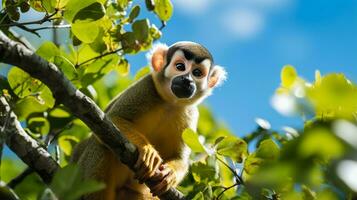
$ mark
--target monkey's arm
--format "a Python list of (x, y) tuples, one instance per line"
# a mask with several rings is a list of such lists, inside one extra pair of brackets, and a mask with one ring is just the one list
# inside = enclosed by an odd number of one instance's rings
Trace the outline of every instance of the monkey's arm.
[(129, 121), (120, 117), (112, 117), (112, 122), (120, 129), (121, 133), (123, 133), (127, 139), (128, 139), (137, 146), (140, 147), (142, 147), (150, 144), (146, 137), (142, 134), (139, 131), (135, 130), (134, 125)]
[(162, 160), (158, 153), (154, 148), (149, 142), (145, 136), (135, 129), (133, 124), (131, 122), (120, 117), (113, 117), (112, 120), (113, 122), (120, 130), (126, 137), (128, 139), (137, 146), (139, 153), (138, 159), (134, 167), (135, 172), (136, 170), (136, 178), (141, 182), (143, 182), (154, 175), (156, 170), (158, 169), (162, 162)]

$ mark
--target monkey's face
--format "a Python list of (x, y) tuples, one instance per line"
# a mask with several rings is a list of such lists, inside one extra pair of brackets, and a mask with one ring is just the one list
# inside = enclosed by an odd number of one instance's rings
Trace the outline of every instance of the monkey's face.
[(225, 72), (221, 66), (213, 66), (211, 55), (209, 53), (206, 49), (197, 43), (185, 42), (181, 42), (175, 44), (169, 48), (164, 46), (155, 50), (151, 59), (152, 65), (154, 69), (153, 76), (156, 87), (161, 96), (167, 101), (182, 104), (191, 104), (198, 103), (211, 93), (212, 89), (222, 81), (225, 76)]

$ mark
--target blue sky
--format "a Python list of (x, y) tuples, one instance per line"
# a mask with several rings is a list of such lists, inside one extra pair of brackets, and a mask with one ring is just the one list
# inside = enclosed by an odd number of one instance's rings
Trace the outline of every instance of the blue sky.
[[(189, 40), (201, 43), (210, 49), (217, 64), (225, 66), (228, 73), (228, 79), (206, 102), (212, 109), (217, 117), (233, 130), (237, 135), (244, 135), (256, 128), (254, 118), (259, 117), (269, 120), (275, 129), (279, 129), (283, 126), (301, 127), (303, 121), (296, 117), (283, 117), (270, 106), (270, 100), (280, 81), (280, 71), (283, 65), (290, 64), (296, 67), (300, 75), (309, 80), (313, 80), (315, 70), (319, 69), (322, 74), (334, 72), (344, 72), (352, 81), (357, 82), (357, 0), (201, 0), (172, 0), (174, 5), (174, 15), (163, 32), (163, 36), (159, 42), (170, 44), (182, 40)], [(147, 64), (145, 53), (129, 57), (133, 72)], [(42, 15), (30, 13), (23, 17), (24, 21), (40, 19)], [(34, 42), (35, 48), (41, 42), (35, 36), (26, 34), (30, 41)], [(153, 21), (159, 22), (152, 14), (143, 13), (139, 17), (150, 17)], [(44, 30), (42, 40), (50, 40), (51, 36)], [(62, 38), (68, 42), (68, 35), (63, 33)], [(141, 2), (137, 0), (133, 3)]]
[[(271, 122), (273, 128), (278, 129), (286, 125), (300, 128), (303, 122), (297, 117), (285, 117), (276, 112), (270, 105), (270, 99), (280, 82), (280, 69), (286, 64), (294, 65), (301, 76), (312, 82), (316, 68), (323, 74), (334, 72), (344, 72), (351, 81), (357, 82), (357, 0), (226, 0), (173, 0), (174, 8), (174, 15), (163, 32), (162, 42), (169, 44), (182, 40), (189, 40), (201, 43), (210, 49), (217, 64), (225, 66), (228, 73), (228, 79), (224, 85), (216, 90), (206, 102), (213, 110), (216, 115), (238, 135), (243, 135), (250, 132), (256, 127), (254, 119), (258, 117), (264, 118)], [(133, 70), (146, 64), (144, 55), (129, 57)]]

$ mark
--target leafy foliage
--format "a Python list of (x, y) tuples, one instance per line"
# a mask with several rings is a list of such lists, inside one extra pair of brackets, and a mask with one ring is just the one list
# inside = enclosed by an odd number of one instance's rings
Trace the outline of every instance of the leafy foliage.
[[(353, 83), (342, 74), (329, 74), (322, 76), (317, 70), (314, 82), (309, 82), (300, 77), (293, 66), (287, 65), (281, 70), (281, 84), (272, 98), (272, 105), (280, 114), (301, 116), (304, 126), (295, 128), (287, 127), (283, 130), (272, 130), (269, 122), (258, 118), (256, 129), (242, 138), (238, 137), (216, 119), (207, 106), (200, 106), (200, 117), (197, 131), (186, 129), (181, 137), (192, 150), (190, 172), (179, 187), (189, 198), (197, 200), (208, 199), (231, 199), (238, 200), (261, 199), (298, 199), (318, 200), (351, 199), (356, 196), (356, 175), (357, 127), (356, 122), (357, 100), (357, 85)], [(154, 41), (161, 37), (161, 31), (148, 18), (139, 18), (144, 11), (155, 14), (163, 26), (173, 15), (173, 7), (170, 0), (145, 0), (146, 11), (141, 5), (129, 0), (108, 1), (98, 0), (2, 0), (3, 9), (0, 13), (1, 30), (14, 40), (20, 41), (9, 29), (15, 22), (19, 23), (20, 13), (26, 13), (31, 9), (44, 15), (39, 24), (50, 21), (55, 25), (70, 24), (70, 42), (59, 46), (51, 42), (43, 42), (35, 53), (55, 64), (71, 82), (103, 108), (118, 94), (134, 82), (151, 71), (147, 65), (130, 77), (130, 65), (126, 58), (126, 54), (135, 54), (149, 49)], [(31, 174), (14, 189), (21, 199), (78, 199), (81, 195), (103, 189), (104, 185), (91, 180), (81, 181), (81, 171), (75, 166), (68, 164), (74, 146), (89, 135), (90, 130), (64, 107), (55, 101), (50, 90), (41, 82), (14, 66), (0, 83), (1, 94), (7, 96), (27, 133), (54, 154), (63, 168), (57, 173), (50, 186), (45, 186), (37, 176)], [(1, 180), (7, 183), (21, 173), (25, 166), (16, 159), (5, 158), (1, 163)], [(28, 30), (36, 34), (36, 30)]]
[[(351, 199), (356, 195), (355, 178), (356, 162), (357, 143), (356, 139), (357, 129), (355, 118), (356, 111), (354, 99), (356, 94), (355, 85), (341, 74), (330, 74), (323, 76), (316, 71), (316, 79), (312, 84), (299, 77), (293, 66), (287, 65), (281, 71), (281, 84), (272, 100), (280, 103), (272, 104), (287, 108), (282, 109), (276, 107), (282, 114), (291, 113), (301, 116), (305, 125), (299, 130), (289, 127), (280, 132), (271, 129), (269, 122), (261, 119), (257, 119), (258, 126), (256, 130), (248, 134), (242, 139), (238, 138), (228, 131), (222, 131), (221, 125), (215, 121), (213, 116), (204, 107), (199, 123), (198, 134), (190, 133), (190, 138), (182, 137), (195, 153), (192, 156), (192, 166), (189, 174), (180, 188), (188, 192), (188, 196), (193, 199), (305, 199), (325, 199), (329, 200), (340, 199)], [(192, 140), (199, 140), (205, 151), (197, 151), (197, 143), (193, 143)], [(292, 102), (279, 100), (288, 97)], [(201, 133), (203, 129), (211, 134)], [(216, 138), (215, 142), (210, 138)], [(204, 129), (209, 126), (210, 130)]]

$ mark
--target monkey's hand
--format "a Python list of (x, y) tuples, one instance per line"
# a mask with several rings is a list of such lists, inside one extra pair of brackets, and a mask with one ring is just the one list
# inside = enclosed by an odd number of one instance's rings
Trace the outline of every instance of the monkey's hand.
[(158, 172), (153, 176), (151, 180), (155, 183), (154, 187), (151, 188), (152, 195), (159, 196), (166, 192), (170, 188), (175, 186), (177, 182), (177, 177), (175, 169), (173, 169), (170, 165), (166, 164), (164, 164), (160, 166)]
[(162, 163), (162, 160), (158, 153), (151, 145), (148, 144), (142, 147), (138, 147), (139, 154), (138, 159), (134, 167), (136, 171), (135, 178), (139, 180), (140, 183), (142, 183), (153, 176), (159, 167)]

